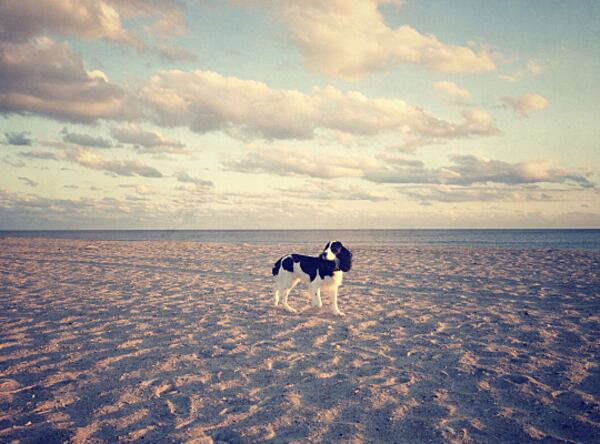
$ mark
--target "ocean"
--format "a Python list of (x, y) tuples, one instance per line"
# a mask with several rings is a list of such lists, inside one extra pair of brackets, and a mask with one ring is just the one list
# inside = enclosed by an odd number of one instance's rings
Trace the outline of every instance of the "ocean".
[(600, 250), (600, 229), (400, 229), (396, 230), (66, 230), (44, 231), (0, 231), (0, 237), (32, 237), (101, 240), (128, 240), (132, 241), (157, 240), (238, 243), (302, 243), (321, 244), (333, 239), (338, 239), (351, 246), (355, 244), (378, 244), (416, 246), (455, 246), (530, 249), (573, 249)]

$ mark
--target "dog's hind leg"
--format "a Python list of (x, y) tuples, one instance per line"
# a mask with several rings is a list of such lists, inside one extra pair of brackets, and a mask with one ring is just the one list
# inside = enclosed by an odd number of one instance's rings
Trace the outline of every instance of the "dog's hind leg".
[(288, 289), (284, 291), (283, 300), (283, 307), (288, 311), (292, 313), (294, 313), (297, 311), (291, 307), (288, 303), (287, 299), (291, 289)]
[(283, 290), (283, 299), (282, 304), (285, 309), (293, 313), (297, 311), (291, 307), (288, 303), (288, 297), (292, 289), (296, 286), (299, 281), (299, 279), (294, 279), (287, 288)]
[(274, 300), (274, 305), (277, 306), (278, 306), (280, 298), (280, 292), (279, 287), (280, 286), (276, 285), (273, 292)]

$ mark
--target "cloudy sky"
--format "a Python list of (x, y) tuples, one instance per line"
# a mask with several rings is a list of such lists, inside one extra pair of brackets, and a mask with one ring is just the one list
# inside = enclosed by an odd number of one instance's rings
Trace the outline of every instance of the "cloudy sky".
[(554, 1), (294, 0), (2, 0), (0, 10), (0, 229), (154, 228), (159, 229), (246, 228), (600, 227), (600, 1)]

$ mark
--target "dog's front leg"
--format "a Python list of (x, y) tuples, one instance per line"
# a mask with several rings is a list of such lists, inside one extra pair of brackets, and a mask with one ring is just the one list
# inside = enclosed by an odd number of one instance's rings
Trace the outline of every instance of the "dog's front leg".
[(312, 296), (312, 307), (316, 307), (321, 308), (322, 306), (322, 302), (320, 294), (320, 287), (316, 286), (311, 290)]
[(344, 313), (339, 310), (338, 303), (338, 288), (337, 286), (333, 288), (332, 293), (332, 311), (334, 315), (340, 316), (344, 316)]

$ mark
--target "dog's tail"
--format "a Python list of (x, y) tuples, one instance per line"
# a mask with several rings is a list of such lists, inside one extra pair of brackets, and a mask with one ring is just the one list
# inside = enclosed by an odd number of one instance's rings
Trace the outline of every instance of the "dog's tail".
[(283, 258), (282, 256), (274, 265), (272, 271), (273, 276), (277, 276), (278, 275), (281, 264)]

